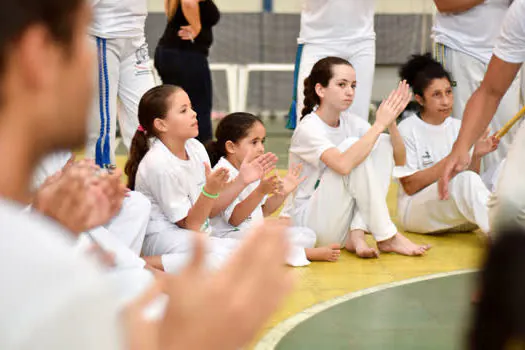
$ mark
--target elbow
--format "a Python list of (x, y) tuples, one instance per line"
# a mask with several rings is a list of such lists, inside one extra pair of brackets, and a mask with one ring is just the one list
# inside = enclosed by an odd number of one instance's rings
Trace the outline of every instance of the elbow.
[(187, 9), (188, 8), (198, 8), (198, 1), (194, 0), (181, 0), (181, 6)]
[(413, 182), (406, 178), (402, 178), (401, 180), (400, 178), (400, 182), (403, 188), (403, 189), (407, 195), (411, 196), (418, 192), (418, 190), (414, 184)]

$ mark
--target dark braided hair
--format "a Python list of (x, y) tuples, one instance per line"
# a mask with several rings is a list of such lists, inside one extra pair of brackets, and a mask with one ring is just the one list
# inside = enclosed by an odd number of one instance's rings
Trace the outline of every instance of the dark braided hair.
[(315, 90), (315, 86), (320, 83), (322, 87), (327, 87), (333, 76), (333, 66), (340, 65), (344, 65), (353, 66), (346, 60), (338, 57), (334, 57), (327, 57), (320, 60), (314, 65), (310, 74), (304, 81), (304, 106), (301, 112), (301, 119), (312, 112), (315, 106), (320, 105), (320, 99)]

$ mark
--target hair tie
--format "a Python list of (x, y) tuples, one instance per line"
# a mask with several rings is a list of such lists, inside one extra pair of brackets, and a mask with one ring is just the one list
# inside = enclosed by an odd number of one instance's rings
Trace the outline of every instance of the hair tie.
[(146, 130), (144, 129), (142, 125), (139, 124), (137, 131), (138, 129), (138, 131), (143, 133), (146, 134)]

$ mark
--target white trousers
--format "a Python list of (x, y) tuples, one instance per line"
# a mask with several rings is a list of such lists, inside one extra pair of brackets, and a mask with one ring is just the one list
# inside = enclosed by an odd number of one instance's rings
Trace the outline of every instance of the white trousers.
[(474, 229), (476, 224), (486, 235), (490, 232), (488, 210), (488, 202), (490, 193), (479, 175), (471, 171), (466, 171), (457, 175), (450, 183), (450, 198), (442, 201), (439, 197), (437, 182), (411, 196), (404, 208), (398, 207), (399, 220), (404, 230), (417, 233), (437, 233), (456, 229), (465, 228)]
[(138, 256), (140, 255), (145, 236), (150, 214), (151, 204), (149, 200), (142, 194), (134, 191), (130, 191), (124, 201), (120, 211), (105, 227), (110, 231), (126, 246)]
[[(325, 245), (335, 243), (344, 245), (349, 230), (362, 229), (373, 234), (376, 241), (383, 241), (392, 237), (397, 233), (397, 229), (391, 219), (386, 201), (393, 167), (393, 151), (389, 135), (381, 135), (369, 156), (348, 175), (342, 176), (328, 168), (324, 171), (318, 187), (299, 216), (293, 219), (296, 224), (310, 228), (317, 234), (317, 245)], [(348, 138), (337, 148), (341, 151), (347, 150), (358, 138)]]
[[(454, 101), (453, 118), (462, 119), (466, 104), (472, 95), (479, 86), (484, 77), (488, 65), (471, 56), (447, 47), (444, 50), (444, 55), (437, 55), (438, 59), (442, 60), (445, 67), (452, 75), (452, 79), (456, 81), (456, 85), (453, 89), (454, 95)], [(511, 86), (501, 101), (496, 113), (490, 124), (491, 132), (494, 133), (503, 127), (520, 109), (520, 79), (515, 79)], [(515, 137), (517, 128), (512, 128), (506, 136), (501, 139), (498, 149), (483, 158), (483, 168), (488, 169), (493, 167), (500, 163), (506, 156)]]
[(145, 92), (155, 86), (153, 74), (148, 53), (148, 47), (143, 36), (134, 38), (110, 39), (91, 38), (97, 46), (98, 58), (98, 65), (96, 73), (96, 87), (89, 120), (86, 150), (86, 156), (96, 159), (98, 165), (115, 164), (116, 132), (116, 124), (118, 115), (121, 134), (124, 145), (129, 150), (131, 140), (138, 127), (138, 104)]
[[(177, 273), (189, 263), (193, 254), (194, 244), (194, 232), (176, 227), (175, 224), (173, 228), (159, 233), (148, 234), (145, 239), (142, 252), (144, 256), (161, 256), (162, 263), (165, 271), (171, 273)], [(206, 241), (206, 267), (212, 270), (220, 268), (229, 257), (234, 250), (239, 246), (239, 241), (235, 239), (210, 237)]]
[(508, 155), (500, 175), (495, 194), (490, 198), (489, 203), (491, 226), (496, 233), (504, 227), (513, 226), (518, 226), (525, 229), (525, 163), (524, 159), (525, 145), (525, 122), (519, 126), (514, 142), (509, 150)]
[[(306, 266), (310, 264), (310, 261), (306, 258), (305, 248), (311, 248), (315, 247), (316, 241), (316, 235), (314, 231), (306, 227), (292, 227), (287, 230), (287, 235), (291, 246), (289, 254), (287, 258), (287, 264), (295, 267)], [(242, 240), (249, 232), (249, 230), (242, 230), (238, 231), (233, 231), (222, 237), (231, 239)]]
[(353, 104), (350, 106), (349, 111), (368, 121), (374, 77), (375, 65), (375, 40), (366, 40), (358, 43), (346, 44), (304, 44), (300, 64), (297, 83), (297, 120), (301, 119), (301, 112), (304, 106), (304, 81), (309, 75), (315, 63), (321, 59), (330, 56), (336, 56), (347, 60), (354, 66), (356, 73), (357, 87)]

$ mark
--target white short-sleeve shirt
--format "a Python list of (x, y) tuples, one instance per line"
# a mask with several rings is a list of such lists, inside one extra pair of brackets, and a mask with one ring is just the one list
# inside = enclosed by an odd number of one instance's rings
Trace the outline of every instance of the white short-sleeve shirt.
[(301, 21), (299, 43), (310, 43), (314, 44), (331, 43), (354, 43), (366, 40), (375, 40), (374, 21), (375, 0), (303, 0), (303, 6), (301, 14)]
[(121, 38), (132, 38), (144, 35), (145, 22), (148, 12), (147, 0), (91, 0), (91, 4), (93, 9), (93, 20), (88, 32), (92, 35), (108, 39)]
[[(200, 195), (206, 181), (204, 163), (211, 164), (208, 155), (203, 145), (197, 139), (191, 139), (186, 142), (185, 147), (189, 160), (183, 160), (177, 157), (159, 140), (154, 140), (151, 147), (139, 165), (136, 177), (135, 190), (145, 195), (150, 201), (152, 205), (149, 224), (146, 233), (157, 233), (172, 228), (174, 224), (186, 217)], [(201, 230), (210, 233), (208, 219)]]
[(506, 16), (494, 49), (494, 54), (502, 60), (511, 63), (521, 63), (525, 62), (525, 0), (514, 0)]
[(490, 61), (495, 43), (500, 31), (503, 22), (512, 0), (487, 0), (482, 3), (466, 11), (459, 13), (437, 13), (432, 31), (435, 42), (440, 43), (446, 46), (471, 56), (486, 64)]
[(348, 138), (354, 138), (359, 139), (369, 130), (370, 124), (357, 116), (347, 113), (342, 114), (340, 118), (340, 125), (335, 128), (327, 125), (314, 111), (301, 120), (295, 130), (291, 142), (289, 163), (294, 164), (302, 163), (303, 167), (303, 175), (307, 177), (298, 187), (295, 192), (287, 201), (283, 210), (284, 215), (295, 217), (303, 210), (305, 205), (316, 189), (316, 185), (326, 167), (321, 159), (321, 155), (328, 149), (337, 147)]
[[(213, 229), (213, 236), (222, 237), (231, 232), (238, 231), (244, 231), (251, 227), (254, 223), (263, 220), (264, 218), (262, 207), (266, 200), (266, 195), (263, 199), (249, 216), (238, 226), (234, 226), (229, 223), (231, 217), (236, 206), (247, 198), (259, 185), (261, 181), (255, 181), (247, 186), (231, 204), (222, 212), (217, 216), (211, 219), (211, 225)], [(225, 168), (229, 170), (230, 177), (230, 181), (234, 180), (239, 174), (239, 172), (226, 158), (222, 157), (214, 168)]]
[(13, 203), (0, 199), (0, 284), (1, 288), (0, 309), (0, 349), (6, 350), (17, 349), (94, 349), (124, 349), (123, 332), (119, 307), (113, 286), (106, 276), (101, 273), (95, 264), (82, 255), (77, 254), (73, 247), (74, 241), (67, 232), (50, 220), (36, 213), (23, 212), (23, 208)]

